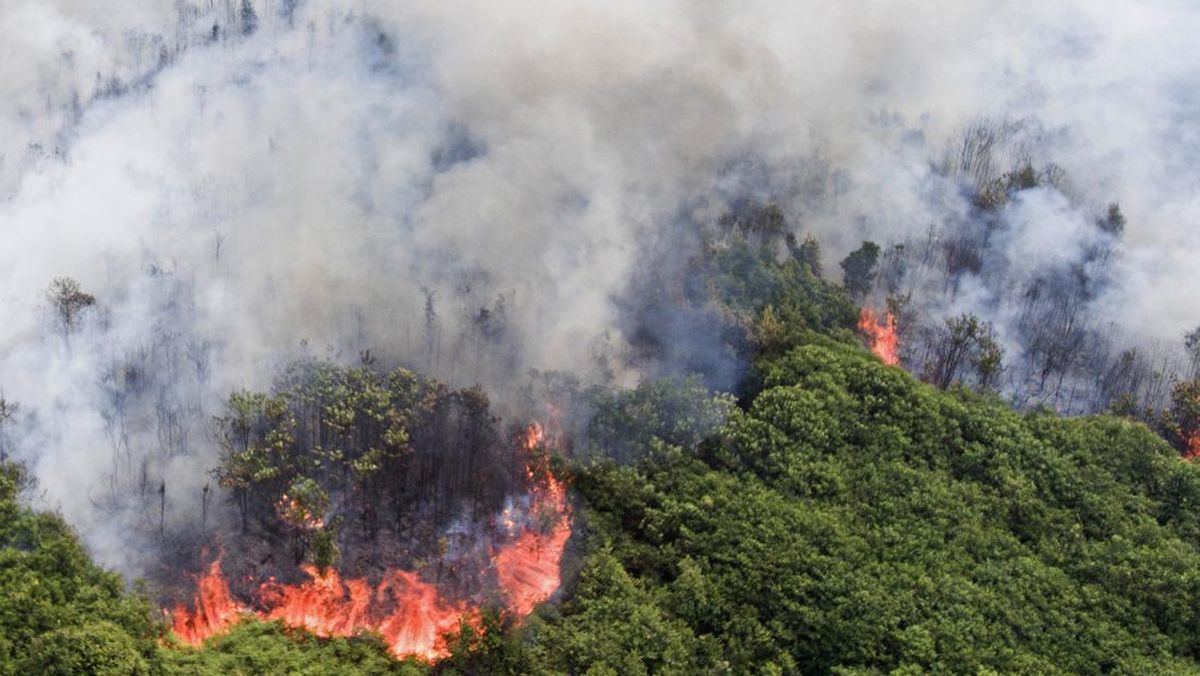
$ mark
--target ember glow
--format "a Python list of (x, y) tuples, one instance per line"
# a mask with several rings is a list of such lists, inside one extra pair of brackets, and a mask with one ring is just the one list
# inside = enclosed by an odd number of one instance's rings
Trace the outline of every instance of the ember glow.
[(287, 522), (306, 529), (315, 530), (324, 527), (324, 519), (319, 515), (313, 514), (296, 499), (289, 497), (285, 492), (275, 504), (276, 511), (280, 518)]
[(885, 364), (894, 366), (899, 364), (899, 344), (893, 315), (888, 311), (882, 323), (875, 312), (868, 308), (862, 308), (858, 328), (868, 336), (870, 348)]
[(1193, 461), (1200, 457), (1200, 434), (1194, 434), (1187, 438), (1186, 449), (1182, 456), (1184, 460)]
[[(319, 636), (350, 636), (363, 632), (375, 632), (384, 638), (392, 655), (397, 659), (412, 656), (434, 661), (449, 654), (444, 636), (456, 630), (463, 622), (474, 623), (479, 613), (478, 606), (444, 598), (437, 586), (422, 579), (418, 573), (397, 569), (388, 570), (376, 584), (364, 578), (343, 580), (335, 570), (320, 571), (312, 565), (301, 565), (309, 580), (298, 584), (282, 584), (272, 578), (260, 584), (253, 605), (241, 604), (232, 596), (218, 557), (197, 580), (197, 591), (191, 608), (178, 604), (170, 614), (175, 635), (185, 644), (197, 646), (248, 616), (306, 629)], [(552, 596), (561, 584), (560, 563), (573, 526), (564, 483), (551, 474), (545, 457), (535, 453), (547, 440), (543, 427), (535, 422), (526, 429), (520, 440), (530, 484), (525, 520), (517, 521), (508, 509), (502, 517), (516, 536), (498, 548), (492, 558), (497, 581), (508, 612), (519, 621)], [(286, 495), (277, 507), (288, 505)]]

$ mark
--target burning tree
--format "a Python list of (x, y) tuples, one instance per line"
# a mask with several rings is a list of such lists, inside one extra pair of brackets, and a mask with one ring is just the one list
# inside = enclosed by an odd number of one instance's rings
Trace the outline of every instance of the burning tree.
[[(175, 613), (180, 636), (194, 643), (240, 619), (241, 612), (210, 611), (207, 599), (228, 599), (227, 607), (248, 590), (258, 600), (244, 607), (324, 635), (348, 636), (368, 628), (382, 633), (397, 657), (412, 654), (433, 658), (445, 653), (441, 636), (475, 611), (449, 598), (480, 599), (486, 592), (503, 599), (510, 612), (521, 618), (558, 589), (558, 566), (571, 530), (565, 487), (548, 469), (540, 426), (505, 440), (484, 392), (478, 387), (455, 391), (403, 369), (381, 374), (365, 358), (362, 367), (348, 368), (322, 362), (294, 363), (275, 383), (270, 393), (238, 392), (230, 396), (224, 412), (212, 422), (222, 450), (215, 476), (231, 492), (243, 525), (239, 545), (225, 549), (234, 592), (217, 564), (197, 581), (205, 597)], [(273, 558), (271, 552), (283, 537), (290, 538), (296, 566), (309, 578), (304, 582), (285, 582), (295, 574), (287, 569), (251, 588), (243, 571), (255, 571)], [(342, 580), (337, 567), (345, 551), (365, 577)], [(501, 526), (497, 516), (504, 510), (514, 518)], [(246, 557), (244, 550), (268, 550), (264, 556)], [(394, 506), (391, 515), (381, 505)]]
[(329, 507), (329, 496), (316, 481), (308, 477), (300, 477), (291, 482), (287, 490), (275, 504), (276, 512), (280, 520), (284, 522), (292, 533), (296, 563), (301, 563), (306, 552), (310, 534), (315, 534), (323, 545), (319, 554), (320, 560), (315, 562), (321, 570), (329, 566), (336, 557), (336, 544), (332, 543), (330, 535), (326, 528), (325, 512)]
[[(371, 377), (367, 371), (315, 365), (306, 378), (282, 381), (275, 396), (239, 394), (231, 398), (229, 414), (218, 420), (231, 451), (224, 455), (220, 475), (233, 478), (244, 494), (260, 494), (282, 482), (286, 487), (269, 514), (253, 514), (266, 534), (274, 523), (293, 535), (299, 567), (309, 579), (290, 584), (271, 577), (259, 583), (254, 604), (237, 602), (217, 558), (197, 580), (198, 593), (191, 607), (177, 606), (172, 616), (177, 636), (193, 645), (239, 621), (248, 612), (304, 628), (323, 636), (350, 636), (367, 629), (381, 634), (395, 657), (442, 658), (448, 651), (445, 635), (477, 617), (479, 608), (444, 594), (437, 580), (390, 563), (380, 575), (343, 579), (336, 568), (340, 555), (337, 517), (328, 517), (350, 492), (364, 490), (363, 473), (373, 477), (371, 484), (381, 499), (403, 490), (405, 473), (413, 473), (412, 454), (401, 456), (371, 452), (383, 445), (413, 444), (419, 449), (432, 433), (444, 435), (442, 443), (466, 447), (477, 457), (446, 467), (444, 476), (421, 471), (434, 498), (462, 490), (484, 493), (488, 463), (480, 451), (493, 452), (495, 418), (490, 415), (486, 398), (478, 388), (452, 394), (439, 384), (414, 380), (407, 371)], [(521, 508), (489, 551), (488, 573), (510, 616), (518, 621), (555, 593), (560, 583), (559, 564), (572, 529), (565, 484), (549, 471), (541, 426), (534, 424), (517, 437), (517, 471), (524, 471), (528, 493), (507, 500)], [(280, 462), (278, 473), (263, 475), (255, 463), (266, 459)], [(438, 557), (447, 556), (445, 538), (439, 538)], [(458, 496), (460, 506), (477, 501)], [(454, 446), (437, 449), (446, 456)], [(262, 497), (245, 502), (258, 505)], [(307, 551), (308, 563), (299, 564)]]
[(1171, 407), (1162, 413), (1157, 426), (1161, 434), (1175, 445), (1183, 457), (1190, 460), (1200, 457), (1200, 378), (1181, 382), (1175, 385), (1171, 393)]
[(250, 392), (238, 392), (230, 396), (224, 415), (213, 419), (222, 450), (219, 467), (212, 471), (221, 486), (232, 490), (240, 514), (243, 533), (247, 531), (256, 496), (259, 488), (278, 484), (280, 476), (291, 471), (294, 466), (291, 450), (295, 420), (283, 399)]
[(863, 308), (861, 312), (858, 327), (867, 336), (868, 344), (872, 352), (888, 365), (894, 366), (900, 364), (899, 353), (899, 345), (895, 319), (891, 312), (887, 312), (881, 321), (874, 311), (868, 308)]

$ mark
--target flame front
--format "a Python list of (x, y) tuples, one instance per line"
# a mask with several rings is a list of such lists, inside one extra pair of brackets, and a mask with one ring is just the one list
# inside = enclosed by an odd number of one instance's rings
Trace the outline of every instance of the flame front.
[(366, 579), (341, 580), (337, 572), (331, 569), (322, 574), (313, 566), (303, 566), (310, 579), (300, 585), (283, 585), (271, 582), (263, 584), (259, 598), (272, 609), (263, 614), (264, 619), (281, 620), (289, 626), (302, 627), (320, 636), (351, 636), (364, 631), (372, 631), (381, 635), (396, 658), (415, 655), (432, 661), (448, 654), (443, 635), (457, 628), (460, 621), (469, 615), (463, 606), (452, 606), (442, 600), (436, 587), (423, 581), (415, 572), (391, 570), (374, 589)]
[[(572, 529), (570, 509), (566, 499), (565, 486), (551, 474), (546, 466), (534, 468), (530, 459), (526, 465), (526, 471), (536, 487), (533, 493), (533, 513), (535, 517), (534, 526), (525, 528), (515, 540), (502, 548), (495, 557), (495, 564), (500, 586), (508, 603), (509, 610), (518, 617), (524, 617), (532, 612), (534, 607), (548, 599), (559, 588), (561, 581), (560, 563)], [(535, 422), (526, 431), (523, 449), (530, 455), (545, 438), (544, 429)], [(547, 531), (538, 526), (547, 522), (553, 524)], [(540, 482), (535, 474), (541, 474)]]
[(207, 571), (198, 578), (193, 610), (189, 612), (187, 608), (178, 604), (172, 613), (173, 631), (180, 640), (191, 645), (199, 645), (207, 638), (221, 632), (238, 621), (250, 611), (234, 600), (221, 570), (219, 557), (211, 563)]
[(858, 324), (858, 328), (868, 336), (871, 350), (886, 364), (894, 366), (899, 364), (899, 343), (896, 331), (894, 316), (890, 312), (886, 312), (884, 321), (880, 322), (878, 317), (874, 311), (868, 308), (862, 308)]
[[(480, 610), (462, 603), (452, 603), (443, 599), (437, 587), (423, 580), (416, 572), (390, 569), (375, 586), (365, 579), (342, 579), (333, 568), (322, 572), (309, 565), (301, 566), (310, 579), (300, 584), (283, 584), (270, 580), (259, 585), (257, 612), (238, 603), (231, 594), (218, 557), (198, 579), (192, 610), (178, 604), (171, 613), (174, 632), (182, 642), (196, 647), (249, 615), (306, 629), (320, 636), (350, 636), (368, 630), (383, 636), (394, 658), (416, 656), (433, 661), (449, 654), (444, 636), (458, 628), (463, 621), (473, 624)], [(492, 562), (508, 612), (519, 621), (552, 596), (561, 584), (560, 563), (573, 526), (564, 483), (552, 476), (544, 458), (536, 459), (532, 453), (546, 440), (542, 426), (535, 422), (526, 429), (520, 444), (527, 457), (525, 469), (532, 486), (529, 498), (531, 520), (521, 527), (518, 535), (496, 551)], [(288, 507), (286, 495), (280, 504)]]

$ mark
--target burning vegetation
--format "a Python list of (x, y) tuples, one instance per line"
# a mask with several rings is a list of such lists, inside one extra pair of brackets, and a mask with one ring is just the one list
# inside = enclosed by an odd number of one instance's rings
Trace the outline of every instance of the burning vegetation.
[(869, 349), (886, 364), (892, 366), (899, 365), (899, 343), (896, 331), (895, 320), (891, 312), (887, 312), (882, 323), (874, 311), (868, 308), (862, 308), (858, 328), (867, 336)]
[(529, 505), (521, 512), (525, 517), (525, 523), (515, 523), (511, 514), (506, 514), (506, 529), (517, 531), (516, 537), (499, 549), (494, 558), (495, 572), (508, 609), (518, 618), (528, 615), (536, 605), (551, 597), (560, 585), (560, 563), (571, 532), (571, 518), (565, 484), (551, 473), (547, 465), (547, 457), (536, 458), (532, 455), (541, 447), (546, 435), (541, 424), (532, 423), (524, 437), (524, 449), (527, 455), (526, 472), (532, 487), (526, 501)]
[[(382, 637), (393, 656), (436, 660), (448, 654), (445, 636), (465, 625), (476, 625), (484, 604), (498, 603), (511, 623), (518, 623), (559, 589), (561, 563), (573, 524), (565, 484), (549, 470), (549, 445), (560, 443), (535, 422), (503, 442), (485, 397), (477, 390), (454, 392), (401, 369), (384, 375), (366, 367), (347, 369), (313, 363), (296, 365), (280, 380), (271, 396), (240, 392), (230, 398), (225, 415), (215, 420), (225, 448), (216, 476), (235, 495), (238, 531), (224, 535), (224, 550), (195, 579), (195, 594), (189, 603), (177, 603), (169, 613), (175, 636), (194, 647), (250, 616), (308, 630), (320, 636), (350, 636), (369, 631)], [(344, 576), (338, 565), (352, 564), (360, 576)], [(379, 505), (391, 505), (392, 514), (379, 514)]]
[(73, 0), (3, 0), (0, 11), (0, 223), (0, 674), (287, 674), (1200, 673), (1200, 332), (1192, 300), (1200, 290), (1195, 116), (1200, 3), (1140, 2), (914, 3), (903, 10), (844, 11), (837, 2), (515, 3), (253, 0), (86, 3)]
[[(914, 346), (891, 342), (906, 326), (897, 311), (881, 318), (816, 274), (811, 244), (783, 257), (779, 239), (757, 226), (713, 244), (695, 264), (690, 309), (722, 323), (725, 348), (753, 357), (755, 371), (738, 398), (710, 391), (700, 377), (651, 379), (633, 388), (591, 386), (560, 373), (531, 376), (528, 401), (570, 402), (537, 423), (505, 430), (480, 388), (457, 390), (407, 371), (306, 361), (292, 365), (267, 393), (237, 392), (228, 399), (211, 429), (222, 450), (214, 475), (228, 501), (207, 507), (209, 492), (196, 490), (193, 532), (167, 531), (153, 589), (168, 606), (171, 635), (201, 649), (177, 649), (146, 604), (61, 541), (70, 534), (11, 506), (18, 477), (0, 472), (0, 530), (14, 574), (0, 576), (0, 600), (19, 610), (0, 614), (19, 673), (43, 673), (80, 655), (102, 654), (129, 674), (155, 659), (167, 674), (248, 672), (443, 673), (721, 673), (927, 670), (962, 664), (996, 671), (1085, 672), (1105, 661), (1129, 673), (1185, 673), (1195, 664), (1200, 591), (1178, 572), (1200, 568), (1196, 511), (1200, 471), (1144, 426), (1108, 415), (1074, 419), (1017, 412), (993, 398), (943, 392), (994, 368), (991, 326), (966, 315), (945, 321), (936, 347), (917, 355), (926, 385), (864, 353), (863, 333), (898, 357)], [(1167, 410), (1135, 412), (1186, 455), (1200, 429), (1200, 386), (1191, 380), (1174, 386)], [(566, 561), (577, 507), (588, 515), (588, 535)], [(572, 495), (549, 455), (557, 450), (570, 471)], [(866, 611), (848, 616), (841, 600), (853, 597)], [(913, 624), (900, 629), (885, 619), (903, 613)]]

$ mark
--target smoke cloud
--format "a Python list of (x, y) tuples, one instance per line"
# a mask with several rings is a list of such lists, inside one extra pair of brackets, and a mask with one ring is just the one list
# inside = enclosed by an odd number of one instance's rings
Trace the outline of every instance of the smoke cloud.
[[(215, 455), (205, 422), (232, 388), (264, 387), (281, 364), (304, 355), (355, 361), (363, 351), (460, 384), (482, 383), (501, 395), (530, 369), (560, 369), (625, 385), (664, 368), (634, 359), (621, 317), (646, 270), (677, 267), (698, 245), (686, 224), (712, 222), (732, 201), (754, 199), (781, 204), (795, 229), (820, 238), (830, 267), (863, 239), (902, 244), (979, 232), (988, 262), (947, 293), (934, 278), (904, 277), (917, 302), (935, 317), (970, 310), (993, 322), (1018, 372), (1025, 346), (1013, 300), (1034, 279), (1083, 261), (1099, 247), (1112, 250), (1085, 307), (1097, 324), (1131, 340), (1174, 344), (1197, 322), (1200, 180), (1198, 117), (1200, 7), (1163, 0), (1118, 8), (1080, 0), (879, 3), (856, 7), (814, 2), (529, 2), (266, 0), (161, 3), (0, 0), (0, 379), (0, 393), (22, 404), (14, 453), (30, 462), (47, 502), (77, 526), (102, 563), (139, 573), (120, 495), (169, 485), (167, 518), (186, 519), (182, 496), (197, 494)], [(985, 232), (963, 186), (1024, 162), (1060, 167), (1062, 179), (1019, 194)], [(994, 166), (950, 167), (964, 130), (982, 118), (1019, 127), (994, 152)], [(73, 276), (97, 303), (64, 328), (45, 292), (53, 278)], [(708, 349), (686, 317), (658, 320), (678, 356)], [(1129, 223), (1118, 242), (1093, 226), (1109, 202), (1118, 202)]]

